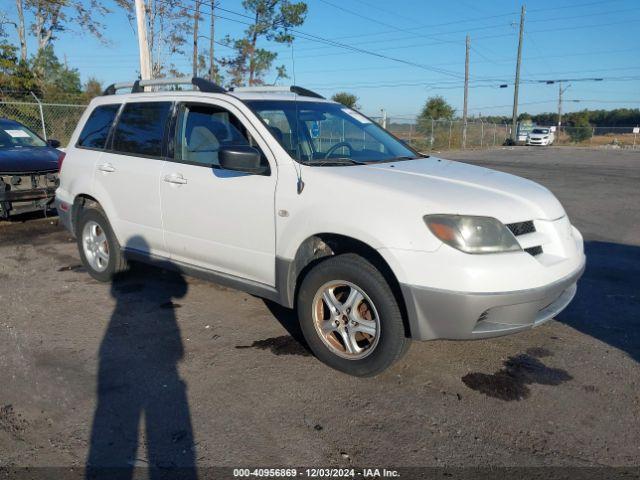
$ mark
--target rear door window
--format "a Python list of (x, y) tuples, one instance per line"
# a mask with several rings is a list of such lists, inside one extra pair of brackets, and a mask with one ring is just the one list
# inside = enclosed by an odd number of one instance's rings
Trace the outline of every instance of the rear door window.
[(108, 105), (102, 105), (95, 108), (90, 115), (78, 139), (78, 146), (87, 148), (104, 149), (110, 129), (120, 107), (120, 104), (110, 104)]
[(143, 156), (160, 157), (162, 153), (162, 148), (165, 130), (168, 122), (172, 106), (172, 102), (135, 102), (125, 104), (115, 129), (112, 149), (117, 152)]

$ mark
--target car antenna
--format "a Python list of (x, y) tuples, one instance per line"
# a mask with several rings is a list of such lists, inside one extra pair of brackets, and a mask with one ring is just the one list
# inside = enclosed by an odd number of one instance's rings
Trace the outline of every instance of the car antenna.
[[(295, 120), (296, 151), (300, 157), (299, 126), (298, 96), (298, 92), (294, 90)], [(302, 166), (296, 161), (294, 161), (294, 166), (297, 176), (297, 192), (299, 196), (305, 188), (305, 184), (302, 178)], [(291, 45), (292, 73), (294, 86), (296, 83), (295, 56), (294, 53), (294, 43), (292, 40)], [(285, 29), (285, 34), (289, 33)]]

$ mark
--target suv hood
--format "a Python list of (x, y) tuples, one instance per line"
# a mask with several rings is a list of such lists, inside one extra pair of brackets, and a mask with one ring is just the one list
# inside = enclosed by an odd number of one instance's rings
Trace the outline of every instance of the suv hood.
[(429, 157), (429, 158), (351, 167), (318, 167), (340, 177), (349, 176), (351, 182), (367, 187), (367, 193), (363, 190), (354, 192), (362, 202), (369, 198), (389, 202), (402, 198), (406, 199), (397, 208), (418, 208), (420, 215), (439, 213), (486, 216), (494, 217), (505, 223), (510, 223), (536, 219), (555, 220), (565, 215), (563, 207), (551, 192), (539, 184), (523, 178), (497, 171), (458, 162)]
[(16, 148), (0, 149), (0, 173), (17, 173), (57, 171), (58, 165), (57, 163), (60, 152), (56, 149), (51, 147), (14, 147)]

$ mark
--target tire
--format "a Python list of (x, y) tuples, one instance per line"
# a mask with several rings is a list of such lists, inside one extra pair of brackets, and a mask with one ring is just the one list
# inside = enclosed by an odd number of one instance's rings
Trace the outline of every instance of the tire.
[(389, 285), (379, 270), (362, 257), (354, 254), (343, 254), (326, 259), (311, 269), (304, 278), (298, 292), (297, 301), (297, 310), (302, 332), (310, 348), (317, 358), (332, 368), (354, 376), (364, 377), (377, 375), (402, 357), (410, 345), (410, 340), (406, 338), (404, 324), (399, 305)]
[[(76, 235), (78, 250), (83, 265), (91, 276), (98, 281), (105, 282), (111, 281), (115, 275), (126, 270), (128, 266), (120, 245), (117, 240), (105, 213), (100, 208), (90, 207), (81, 212), (77, 226)], [(87, 243), (90, 237), (94, 237), (92, 241), (91, 249)]]

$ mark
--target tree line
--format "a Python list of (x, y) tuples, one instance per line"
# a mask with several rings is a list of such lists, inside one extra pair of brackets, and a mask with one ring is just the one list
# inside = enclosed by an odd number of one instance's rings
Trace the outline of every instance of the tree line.
[[(288, 76), (286, 66), (277, 64), (278, 53), (269, 48), (277, 44), (290, 45), (295, 39), (292, 29), (303, 24), (307, 13), (307, 3), (287, 0), (243, 0), (241, 4), (248, 27), (238, 37), (226, 36), (217, 40), (214, 35), (214, 20), (218, 0), (197, 0), (189, 6), (174, 0), (145, 0), (148, 40), (153, 78), (187, 75), (174, 62), (182, 56), (193, 60), (193, 74), (204, 76), (228, 87), (235, 86), (273, 84)], [(15, 0), (15, 9), (10, 16), (8, 10), (0, 9), (0, 95), (4, 97), (20, 97), (33, 92), (49, 101), (61, 101), (72, 96), (90, 98), (100, 93), (102, 86), (98, 79), (91, 77), (83, 84), (78, 70), (59, 58), (55, 51), (56, 40), (63, 35), (81, 33), (92, 36), (105, 45), (110, 45), (106, 23), (110, 15), (123, 11), (134, 25), (134, 2), (127, 0), (113, 0), (108, 4), (100, 0)], [(232, 54), (214, 56), (213, 48), (216, 43), (229, 47)], [(209, 48), (198, 48), (201, 37), (208, 41)], [(29, 37), (34, 39), (35, 51), (29, 51)], [(18, 41), (9, 41), (11, 32)], [(203, 29), (203, 25), (209, 25), (209, 32)]]
[[(566, 113), (562, 115), (562, 124), (566, 126), (618, 127), (632, 127), (640, 125), (640, 109), (618, 108), (619, 109), (606, 110), (602, 109), (592, 110), (587, 109), (576, 112)], [(548, 112), (536, 114), (530, 114), (525, 112), (518, 116), (518, 121), (530, 121), (535, 124), (549, 126), (556, 125), (558, 121), (558, 116), (557, 112)], [(507, 123), (511, 122), (511, 117), (501, 116), (489, 116), (482, 119), (484, 120), (496, 123)]]

